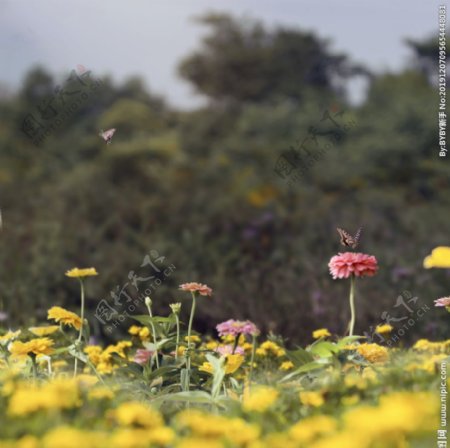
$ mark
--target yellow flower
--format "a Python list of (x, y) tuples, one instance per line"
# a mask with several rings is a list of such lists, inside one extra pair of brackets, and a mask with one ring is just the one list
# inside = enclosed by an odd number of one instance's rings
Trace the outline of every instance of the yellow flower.
[(378, 325), (375, 330), (376, 333), (381, 334), (389, 334), (393, 329), (394, 328), (390, 325), (388, 324), (384, 324), (382, 325)]
[(49, 326), (31, 327), (30, 326), (29, 331), (39, 337), (50, 335), (57, 331), (60, 327), (56, 325), (47, 325)]
[(2, 336), (0, 336), (0, 345), (6, 345), (11, 341), (19, 336), (21, 332), (21, 330), (14, 331), (16, 332), (9, 331), (5, 334)]
[(354, 394), (353, 395), (345, 396), (341, 398), (341, 403), (345, 406), (351, 406), (358, 403), (360, 399), (359, 396), (360, 395)]
[(356, 349), (360, 355), (364, 357), (368, 361), (372, 363), (382, 363), (388, 360), (388, 352), (387, 348), (374, 343), (370, 344), (365, 343), (357, 346), (356, 345)]
[(107, 442), (107, 434), (99, 431), (88, 431), (66, 426), (61, 426), (50, 430), (44, 435), (42, 447), (47, 448), (77, 448), (81, 447), (86, 448), (105, 448), (109, 446)]
[(48, 319), (52, 319), (59, 323), (71, 326), (78, 330), (81, 328), (82, 324), (81, 318), (76, 314), (58, 306), (54, 306), (48, 310)]
[(77, 381), (73, 379), (57, 379), (39, 386), (34, 386), (29, 384), (23, 385), (19, 385), (9, 402), (8, 413), (13, 416), (24, 416), (39, 411), (65, 409), (69, 409), (81, 405)]
[(123, 426), (130, 426), (134, 425), (146, 428), (153, 428), (163, 426), (163, 420), (158, 411), (139, 402), (133, 401), (122, 403), (117, 409), (112, 411), (112, 414), (118, 423)]
[(143, 342), (147, 342), (150, 338), (150, 331), (147, 327), (143, 327), (135, 325), (133, 325), (129, 328), (128, 333), (134, 336), (138, 336), (141, 340)]
[(322, 328), (322, 329), (315, 330), (312, 334), (312, 335), (314, 339), (318, 339), (322, 337), (327, 337), (331, 336), (331, 333), (326, 328)]
[(427, 256), (424, 260), (423, 264), (425, 268), (429, 269), (430, 268), (450, 268), (450, 247), (440, 246), (432, 250), (431, 255)]
[(47, 355), (53, 352), (52, 346), (55, 342), (48, 338), (37, 338), (31, 340), (27, 342), (16, 341), (12, 344), (10, 348), (10, 352), (15, 356), (25, 356), (33, 354), (37, 356), (38, 355)]
[(201, 338), (199, 336), (195, 335), (191, 335), (190, 338), (190, 340), (188, 336), (187, 336), (183, 339), (187, 342), (197, 343), (201, 342)]
[(285, 361), (280, 365), (279, 369), (284, 371), (292, 369), (294, 366), (294, 364), (290, 361)]
[(299, 394), (300, 401), (305, 405), (307, 406), (318, 407), (324, 404), (324, 399), (322, 393), (314, 391), (301, 391)]
[(266, 356), (270, 354), (272, 354), (276, 356), (276, 357), (280, 357), (285, 355), (285, 350), (278, 345), (272, 341), (264, 341), (256, 351), (256, 354), (260, 356)]
[(92, 268), (85, 268), (81, 269), (77, 268), (74, 268), (68, 271), (67, 271), (65, 275), (72, 278), (83, 278), (89, 276), (94, 276), (98, 275), (98, 274), (95, 268), (91, 267)]
[(114, 394), (112, 390), (111, 390), (106, 387), (102, 386), (103, 387), (98, 387), (93, 389), (88, 392), (88, 398), (91, 400), (105, 400), (112, 399), (114, 398)]
[(169, 446), (173, 441), (175, 437), (175, 433), (171, 428), (165, 427), (158, 427), (153, 429), (129, 428), (121, 428), (116, 430), (112, 435), (111, 442), (107, 447), (120, 448), (145, 448), (157, 446)]
[(320, 435), (330, 433), (335, 431), (337, 427), (337, 422), (331, 417), (322, 415), (307, 418), (300, 421), (290, 428), (289, 433), (292, 438), (298, 442), (306, 444), (316, 439)]
[[(244, 356), (237, 354), (226, 354), (225, 357), (225, 374), (233, 374), (242, 364), (244, 360)], [(212, 366), (209, 362), (204, 362), (199, 368), (199, 370), (210, 374), (214, 374), (214, 370)]]
[(243, 404), (243, 409), (246, 411), (264, 412), (270, 408), (276, 401), (280, 393), (275, 389), (271, 387), (265, 386), (258, 386), (245, 394), (244, 393)]

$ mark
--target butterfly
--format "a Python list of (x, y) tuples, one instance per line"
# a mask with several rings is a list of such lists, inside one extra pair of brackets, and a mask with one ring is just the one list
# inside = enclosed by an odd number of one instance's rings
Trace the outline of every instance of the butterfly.
[(116, 131), (116, 128), (113, 128), (106, 131), (101, 130), (99, 134), (100, 138), (101, 136), (107, 144), (110, 144), (113, 136)]
[(343, 246), (345, 246), (350, 247), (354, 249), (357, 247), (360, 237), (362, 229), (362, 227), (360, 227), (356, 233), (354, 237), (344, 230), (340, 228), (336, 228), (340, 236), (340, 241)]

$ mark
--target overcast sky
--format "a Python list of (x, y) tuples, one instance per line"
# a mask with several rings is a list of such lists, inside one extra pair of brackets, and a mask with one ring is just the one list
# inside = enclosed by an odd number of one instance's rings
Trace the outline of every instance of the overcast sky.
[(198, 103), (198, 98), (187, 83), (178, 78), (176, 70), (178, 61), (196, 48), (205, 31), (191, 19), (208, 11), (227, 12), (261, 19), (269, 25), (281, 24), (315, 32), (322, 37), (332, 39), (332, 49), (348, 54), (355, 62), (361, 62), (376, 71), (399, 69), (407, 64), (409, 52), (403, 41), (406, 37), (422, 39), (438, 32), (438, 5), (448, 2), (432, 0), (225, 0), (9, 0), (0, 0), (0, 59), (2, 63), (0, 82), (12, 86), (18, 86), (31, 65), (40, 64), (59, 74), (75, 68), (79, 63), (90, 69), (96, 77), (109, 73), (118, 82), (131, 75), (141, 75), (155, 93), (163, 94), (174, 106), (191, 107)]

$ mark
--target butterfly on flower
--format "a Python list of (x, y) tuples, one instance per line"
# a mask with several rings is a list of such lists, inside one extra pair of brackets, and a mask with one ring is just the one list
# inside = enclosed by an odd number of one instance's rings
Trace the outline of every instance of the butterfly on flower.
[(349, 233), (344, 230), (340, 228), (336, 228), (340, 236), (340, 241), (343, 246), (352, 247), (350, 248), (355, 249), (358, 245), (362, 229), (362, 227), (360, 227), (356, 233), (355, 236), (350, 235)]
[(100, 138), (101, 136), (107, 144), (110, 144), (113, 136), (116, 131), (116, 128), (112, 128), (106, 131), (101, 130), (99, 134)]

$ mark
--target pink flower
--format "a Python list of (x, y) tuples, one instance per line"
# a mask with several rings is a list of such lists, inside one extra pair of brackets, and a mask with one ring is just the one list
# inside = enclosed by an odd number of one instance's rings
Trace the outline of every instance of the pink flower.
[(435, 306), (438, 307), (450, 307), (450, 296), (448, 297), (446, 297), (440, 298), (434, 301)]
[(253, 336), (257, 336), (260, 332), (258, 328), (257, 328), (255, 324), (248, 320), (244, 321), (239, 321), (232, 319), (221, 323), (216, 326), (219, 336), (224, 336), (229, 335), (236, 336), (239, 334), (248, 334)]
[(198, 283), (196, 282), (190, 282), (192, 283), (187, 283), (179, 285), (179, 289), (184, 291), (197, 292), (200, 294), (204, 296), (211, 296), (212, 294), (212, 289), (205, 284)]
[(225, 345), (223, 346), (219, 346), (214, 350), (217, 352), (221, 355), (233, 354), (245, 355), (245, 352), (243, 348), (238, 346), (234, 349), (234, 354), (233, 352), (233, 346), (231, 345)]
[(375, 275), (378, 268), (376, 257), (361, 253), (345, 252), (347, 253), (340, 253), (332, 257), (328, 265), (333, 279), (349, 278), (353, 273), (356, 277), (371, 276)]
[(147, 363), (154, 353), (154, 351), (143, 349), (137, 349), (133, 362), (143, 365)]

